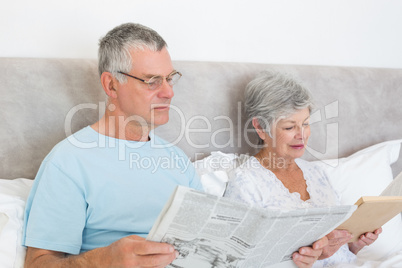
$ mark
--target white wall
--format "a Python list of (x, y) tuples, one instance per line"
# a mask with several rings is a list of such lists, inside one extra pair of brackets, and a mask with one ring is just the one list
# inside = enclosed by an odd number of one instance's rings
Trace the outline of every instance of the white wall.
[(402, 68), (402, 1), (398, 0), (232, 0), (98, 0), (74, 0), (66, 1), (44, 0), (17, 0), (9, 1), (1, 0), (0, 29), (0, 57), (51, 57), (74, 58), (95, 58), (99, 38), (116, 25), (129, 21), (142, 23), (156, 30), (167, 40), (173, 60), (237, 61), (272, 63), (334, 65)]

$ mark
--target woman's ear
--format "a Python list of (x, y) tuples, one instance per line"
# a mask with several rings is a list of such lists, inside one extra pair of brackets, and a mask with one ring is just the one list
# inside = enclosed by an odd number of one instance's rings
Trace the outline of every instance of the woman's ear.
[(117, 98), (117, 92), (115, 87), (117, 86), (117, 81), (115, 77), (109, 72), (103, 72), (101, 76), (101, 83), (104, 90), (107, 95), (112, 98)]
[(254, 128), (255, 128), (258, 135), (262, 140), (265, 140), (266, 138), (267, 133), (265, 131), (261, 126), (257, 118), (255, 116), (252, 120), (252, 124)]

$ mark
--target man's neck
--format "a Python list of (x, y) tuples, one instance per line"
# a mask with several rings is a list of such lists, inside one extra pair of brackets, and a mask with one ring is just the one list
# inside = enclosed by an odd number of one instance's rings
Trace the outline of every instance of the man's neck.
[(120, 125), (118, 121), (109, 119), (115, 117), (109, 117), (108, 115), (104, 115), (100, 120), (91, 126), (94, 130), (101, 134), (106, 136), (111, 137), (118, 139), (136, 141), (149, 141), (149, 133), (151, 129), (148, 125), (143, 126), (136, 122), (132, 121), (126, 124)]

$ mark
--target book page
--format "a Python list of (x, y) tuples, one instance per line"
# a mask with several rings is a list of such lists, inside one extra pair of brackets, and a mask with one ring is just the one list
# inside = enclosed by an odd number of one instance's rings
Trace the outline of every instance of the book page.
[(223, 267), (227, 268), (242, 267), (267, 267), (279, 263), (291, 262), (291, 254), (303, 246), (308, 246), (331, 231), (352, 214), (357, 206), (344, 206), (291, 210), (291, 211), (263, 209), (249, 206), (227, 198), (215, 196), (184, 187), (179, 186), (175, 192), (171, 202), (167, 204), (149, 235), (147, 239), (153, 241), (171, 243), (179, 252), (179, 257), (168, 266), (177, 268), (184, 267)]

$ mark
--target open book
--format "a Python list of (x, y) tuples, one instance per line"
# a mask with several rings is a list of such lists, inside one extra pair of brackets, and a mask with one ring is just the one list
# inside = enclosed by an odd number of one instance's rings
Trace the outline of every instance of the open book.
[[(357, 207), (356, 205), (298, 209), (288, 211), (263, 209), (249, 206), (229, 199), (200, 192), (179, 185), (174, 192), (162, 211), (146, 239), (153, 241), (170, 243), (180, 252), (179, 257), (167, 267), (183, 268), (222, 267), (230, 268), (239, 267), (268, 267), (291, 262), (292, 253), (296, 251), (301, 247), (310, 245), (330, 232), (350, 218), (360, 218), (359, 214), (353, 214)], [(398, 185), (402, 193), (402, 175), (393, 181), (393, 190)], [(392, 214), (393, 216), (402, 211), (398, 208), (387, 216), (385, 220)], [(360, 205), (358, 210), (363, 210), (364, 206)], [(357, 225), (352, 221), (351, 228)], [(381, 211), (390, 211), (383, 207)]]
[(359, 236), (367, 232), (372, 232), (382, 226), (402, 211), (402, 173), (400, 173), (381, 194), (380, 196), (366, 196), (362, 197), (355, 203), (358, 207), (349, 219), (336, 228), (339, 229), (345, 229), (354, 235), (350, 242), (358, 241)]

